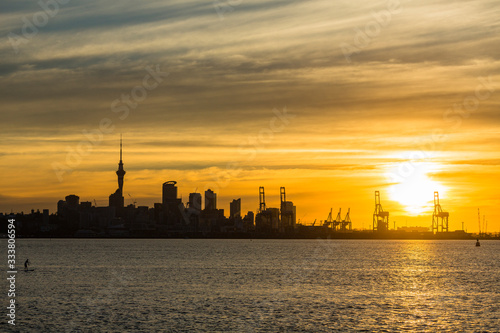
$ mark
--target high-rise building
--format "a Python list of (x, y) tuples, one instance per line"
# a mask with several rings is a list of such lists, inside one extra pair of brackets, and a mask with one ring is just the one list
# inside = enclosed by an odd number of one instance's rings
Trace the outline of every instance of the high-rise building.
[(163, 204), (174, 201), (177, 199), (177, 185), (176, 187), (177, 182), (175, 181), (169, 181), (164, 183), (163, 182), (162, 191), (162, 200)]
[(205, 210), (216, 210), (217, 208), (217, 195), (210, 189), (209, 189), (205, 191)]
[(60, 217), (65, 218), (67, 217), (69, 211), (77, 212), (79, 209), (79, 200), (80, 198), (76, 195), (72, 194), (65, 197), (65, 200), (59, 200), (57, 204), (57, 213)]
[(69, 210), (78, 210), (79, 206), (79, 200), (80, 198), (76, 195), (73, 194), (66, 196), (65, 199), (67, 206)]
[(281, 214), (281, 224), (282, 230), (280, 231), (285, 231), (285, 232), (294, 230), (296, 225), (296, 206), (293, 205), (293, 202), (289, 201), (284, 201), (283, 203), (282, 201)]
[(259, 212), (255, 217), (255, 225), (256, 231), (265, 232), (275, 232), (279, 230), (280, 216), (280, 209), (276, 208), (266, 208), (266, 210)]
[(254, 229), (254, 214), (252, 211), (248, 211), (244, 218), (243, 219), (244, 227), (247, 231), (248, 230)]
[(78, 228), (79, 214), (80, 204), (79, 200), (80, 198), (76, 195), (72, 194), (65, 197), (65, 201), (61, 200), (57, 203), (58, 209), (57, 213), (59, 217), (67, 222), (67, 227), (71, 228), (76, 230)]
[(50, 219), (49, 214), (49, 210), (47, 209), (43, 209), (43, 220), (42, 225), (46, 227), (49, 225), (49, 221)]
[(202, 204), (202, 198), (200, 193), (190, 193), (189, 196), (189, 200), (188, 204), (189, 208), (193, 208), (197, 210), (201, 210)]
[(239, 199), (234, 199), (230, 204), (230, 218), (234, 219), (235, 218), (241, 217), (241, 198), (237, 198)]
[(163, 212), (162, 203), (154, 203), (154, 220), (156, 224), (161, 224), (161, 223), (163, 219)]
[(177, 198), (177, 190), (176, 181), (168, 181), (162, 184), (162, 197), (163, 219), (164, 223), (168, 229), (174, 229), (178, 227), (182, 221), (182, 212), (184, 209), (182, 202), (182, 200)]

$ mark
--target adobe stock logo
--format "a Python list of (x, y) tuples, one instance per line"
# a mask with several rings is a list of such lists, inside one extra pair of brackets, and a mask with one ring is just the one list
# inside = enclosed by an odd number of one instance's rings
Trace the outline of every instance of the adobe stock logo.
[(214, 8), (217, 13), (220, 21), (224, 20), (224, 14), (226, 13), (230, 13), (234, 11), (236, 6), (238, 6), (242, 4), (242, 0), (222, 0), (224, 1), (218, 0), (214, 0), (213, 5)]
[(282, 132), (292, 122), (290, 121), (296, 117), (296, 115), (288, 113), (286, 105), (281, 111), (275, 108), (272, 110), (273, 116), (269, 121), (268, 125), (261, 128), (257, 135), (253, 136), (248, 136), (238, 147), (237, 151), (242, 157), (247, 156), (241, 161), (234, 159), (226, 164), (226, 168), (222, 168), (215, 173), (212, 173), (213, 181), (205, 184), (205, 189), (211, 189), (217, 192), (222, 188), (227, 187), (243, 170), (243, 166), (246, 165), (255, 160), (259, 152), (263, 151), (266, 144), (272, 142), (276, 134)]
[(346, 43), (342, 43), (339, 45), (345, 58), (348, 63), (352, 62), (351, 58), (354, 54), (358, 54), (372, 43), (373, 39), (379, 36), (383, 28), (387, 27), (391, 23), (393, 15), (398, 14), (402, 12), (401, 3), (399, 0), (389, 0), (386, 5), (386, 9), (384, 9), (371, 13), (373, 20), (368, 21), (365, 25), (363, 30), (357, 27), (354, 28), (355, 34), (353, 38), (353, 44)]
[[(85, 138), (73, 147), (66, 147), (66, 156), (64, 163), (56, 162), (52, 162), (52, 167), (59, 181), (63, 182), (63, 175), (72, 173), (82, 162), (84, 157), (88, 155), (93, 151), (94, 147), (102, 143), (105, 134), (110, 134), (114, 132), (117, 121), (107, 117), (103, 117), (98, 123), (96, 128), (89, 130), (85, 129), (81, 132)], [(111, 112), (117, 114), (118, 119), (122, 121), (128, 118), (131, 109), (136, 109), (141, 101), (142, 103), (147, 97), (149, 92), (157, 88), (169, 74), (168, 72), (161, 72), (159, 64), (157, 64), (155, 69), (149, 65), (144, 68), (147, 73), (143, 78), (142, 83), (133, 87), (130, 91), (130, 94), (121, 94), (120, 98), (113, 100), (110, 105)]]
[(11, 32), (7, 36), (10, 43), (15, 53), (18, 54), (20, 45), (25, 44), (32, 40), (39, 32), (39, 28), (42, 28), (48, 24), (49, 20), (57, 15), (60, 9), (60, 5), (65, 5), (71, 0), (49, 0), (46, 2), (39, 0), (38, 4), (42, 10), (37, 12), (29, 19), (25, 16), (22, 17), (23, 24), (21, 31), (22, 36)]

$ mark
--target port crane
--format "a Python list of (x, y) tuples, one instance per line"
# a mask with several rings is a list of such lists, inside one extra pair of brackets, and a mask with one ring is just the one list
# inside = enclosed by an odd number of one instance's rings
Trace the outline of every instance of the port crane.
[(264, 212), (266, 210), (265, 197), (264, 187), (259, 187), (259, 212)]
[[(348, 211), (345, 217), (340, 223), (340, 231), (351, 231), (352, 229), (352, 223), (350, 217), (350, 208), (348, 208)], [(339, 213), (340, 215), (340, 210)]]
[(373, 231), (384, 232), (388, 230), (389, 224), (389, 212), (383, 210), (382, 206), (380, 202), (380, 193), (379, 191), (375, 191), (375, 210), (373, 214)]
[(333, 219), (333, 217), (332, 208), (331, 208), (328, 216), (326, 220), (325, 220), (323, 225), (329, 227), (327, 228), (331, 228), (333, 231), (337, 231), (336, 230), (337, 221)]
[(447, 212), (443, 211), (439, 201), (439, 194), (436, 190), (434, 193), (434, 211), (432, 219), (432, 231), (435, 232), (448, 232), (448, 224), (449, 212)]
[(338, 231), (339, 227), (342, 221), (341, 216), (341, 208), (339, 208), (339, 211), (335, 220), (334, 221), (334, 230), (337, 231)]
[(479, 237), (481, 237), (481, 223), (480, 214), (480, 210), (478, 207), (478, 229)]
[(134, 207), (135, 207), (135, 206), (137, 202), (129, 193), (127, 193), (130, 198), (132, 199)]
[(287, 205), (285, 187), (280, 187), (280, 221), (281, 225), (280, 228), (284, 231), (292, 231), (293, 229), (293, 213), (294, 212), (289, 209), (287, 209)]

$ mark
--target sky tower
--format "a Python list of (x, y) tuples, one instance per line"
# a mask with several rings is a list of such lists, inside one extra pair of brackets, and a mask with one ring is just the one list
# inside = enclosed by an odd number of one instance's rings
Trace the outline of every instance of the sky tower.
[(122, 155), (122, 137), (120, 134), (120, 158), (118, 166), (118, 171), (117, 169), (116, 173), (118, 177), (118, 181), (119, 191), (122, 196), (123, 194), (123, 182), (124, 176), (126, 173), (123, 168)]
[(118, 166), (116, 173), (118, 177), (118, 188), (114, 193), (109, 196), (109, 207), (115, 207), (117, 216), (121, 216), (124, 206), (123, 187), (123, 183), (125, 172), (123, 168), (122, 155), (122, 138), (120, 134), (120, 158)]

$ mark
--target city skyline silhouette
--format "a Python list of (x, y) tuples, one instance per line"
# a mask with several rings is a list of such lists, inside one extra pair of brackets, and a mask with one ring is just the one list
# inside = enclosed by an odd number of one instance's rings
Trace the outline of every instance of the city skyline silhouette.
[[(87, 200), (91, 205), (103, 207), (105, 206), (123, 208), (131, 205), (136, 206), (138, 197), (134, 196), (127, 192), (123, 191), (125, 175), (127, 173), (124, 169), (123, 156), (123, 147), (122, 134), (120, 134), (119, 145), (119, 157), (118, 168), (115, 173), (118, 181), (118, 187), (115, 192), (110, 194), (108, 200), (102, 199), (96, 200), (96, 196), (91, 194), (82, 199), (83, 201)], [(396, 218), (393, 213), (390, 221), (386, 221), (387, 229), (399, 227), (405, 228), (411, 226), (426, 228), (432, 230), (434, 221), (431, 221), (434, 206), (429, 199), (426, 210), (419, 213), (413, 223), (408, 224), (408, 219), (415, 218), (410, 211), (396, 210)], [(310, 225), (316, 221), (325, 221), (330, 218), (327, 213), (334, 208), (342, 210), (342, 206), (336, 206), (334, 202), (325, 212), (307, 219), (303, 219), (308, 213), (302, 215), (302, 218), (296, 217), (297, 222), (306, 225)], [(205, 183), (205, 189), (196, 184), (195, 192), (199, 189), (212, 191), (206, 184), (211, 184), (216, 189), (218, 194), (223, 193), (226, 187), (237, 187), (237, 184), (219, 187), (219, 184), (225, 184), (233, 182), (230, 176), (222, 181), (217, 175), (211, 179), (216, 179), (220, 182), (210, 182)], [(239, 201), (243, 196), (244, 210), (251, 211), (255, 214), (259, 211), (258, 194), (245, 196), (239, 195)], [(375, 230), (373, 226), (377, 224), (371, 221), (372, 213), (367, 214), (363, 217), (357, 216), (354, 223), (354, 229)], [(452, 218), (449, 230), (469, 230), (474, 231), (477, 225), (476, 221), (471, 220), (465, 227), (463, 220), (454, 222)], [(218, 204), (226, 208), (227, 213), (230, 205), (230, 201), (235, 199), (238, 195), (237, 193), (234, 198), (226, 196), (221, 197), (225, 200)], [(140, 203), (138, 205), (154, 207), (155, 203), (153, 198), (145, 200), (139, 197)], [(279, 193), (277, 194), (273, 192), (269, 192), (271, 200), (274, 206), (279, 207)], [(394, 202), (391, 206), (391, 197), (387, 198), (390, 192), (386, 190), (385, 197), (385, 202), (389, 204), (390, 210), (394, 209)], [(183, 194), (180, 194), (180, 203), (187, 206), (190, 201), (183, 201)], [(54, 206), (54, 204), (44, 207), (38, 207), (34, 210), (46, 209)], [(490, 231), (495, 232), (495, 224), (490, 225)], [(299, 213), (303, 210), (307, 211), (307, 207), (299, 207)], [(486, 226), (485, 220), (482, 224), (483, 232)], [(345, 210), (352, 207), (348, 205), (343, 207)], [(11, 210), (12, 213), (18, 213), (22, 211)], [(25, 211), (33, 211), (33, 207)], [(50, 209), (51, 213), (58, 210)], [(236, 168), (231, 171), (238, 172)], [(418, 193), (422, 196), (426, 193)], [(482, 217), (486, 220), (486, 215)], [(404, 218), (404, 223), (400, 220)], [(54, 169), (56, 172), (61, 170)], [(281, 184), (278, 188), (282, 188)], [(432, 193), (439, 191), (431, 191)], [(189, 196), (194, 193), (190, 193)], [(257, 203), (253, 203), (257, 200)]]
[[(433, 192), (437, 190), (455, 219), (450, 219), (450, 229), (476, 229), (478, 207), (494, 229), (500, 228), (499, 197), (494, 181), (498, 176), (499, 153), (497, 104), (500, 78), (496, 59), (495, 32), (496, 19), (483, 0), (473, 8), (456, 7), (451, 14), (446, 3), (381, 3), (371, 9), (362, 4), (339, 5), (316, 2), (307, 5), (258, 3), (254, 9), (263, 24), (257, 24), (247, 5), (196, 4), (196, 11), (176, 9), (182, 4), (154, 3), (155, 10), (136, 4), (128, 6), (93, 3), (91, 12), (72, 10), (80, 4), (65, 4), (53, 17), (37, 4), (5, 5), (5, 14), (12, 18), (2, 23), (5, 39), (0, 77), (4, 124), (1, 136), (0, 172), (2, 176), (0, 211), (5, 212), (47, 208), (55, 212), (55, 202), (67, 193), (77, 193), (84, 200), (106, 205), (115, 178), (109, 169), (115, 163), (117, 135), (122, 132), (127, 143), (127, 184), (124, 202), (150, 206), (159, 200), (158, 184), (173, 179), (179, 183), (179, 192), (186, 197), (198, 187), (215, 188), (226, 209), (233, 198), (241, 197), (244, 210), (256, 210), (256, 188), (264, 186), (275, 206), (279, 204), (279, 187), (293, 188), (300, 219), (308, 223), (328, 217), (330, 208), (352, 208), (358, 218), (352, 223), (360, 229), (371, 219), (374, 191), (380, 191), (397, 224), (427, 226), (433, 210)], [(134, 20), (114, 19), (127, 12)], [(69, 38), (77, 31), (79, 38)]]
[(380, 332), (488, 332), (498, 331), (498, 305), (500, 266), (500, 110), (500, 2), (496, 0), (455, 1), (445, 0), (322, 1), (211, 0), (207, 1), (163, 0), (122, 1), (102, 0), (2, 0), (0, 18), (0, 97), (2, 118), (0, 136), (0, 221), (6, 271), (3, 314), (5, 330), (43, 332)]
[[(123, 139), (120, 133), (118, 170), (115, 171), (118, 188), (108, 196), (108, 205), (97, 206), (97, 201), (80, 201), (80, 197), (75, 194), (66, 195), (64, 200), (57, 201), (57, 212), (52, 214), (46, 209), (33, 211), (28, 215), (10, 214), (21, 220), (20, 232), (26, 235), (46, 237), (207, 237), (245, 237), (312, 238), (316, 237), (337, 238), (404, 238), (429, 239), (435, 237), (454, 239), (466, 239), (472, 237), (462, 222), (462, 229), (449, 230), (449, 212), (444, 211), (440, 203), (438, 190), (434, 192), (434, 209), (430, 226), (396, 226), (396, 220), (391, 225), (390, 212), (382, 208), (380, 191), (375, 191), (375, 209), (371, 221), (362, 221), (362, 228), (354, 226), (351, 217), (351, 206), (347, 210), (347, 214), (342, 218), (342, 206), (334, 219), (333, 207), (325, 220), (315, 218), (311, 224), (297, 218), (297, 208), (292, 201), (287, 200), (285, 186), (280, 186), (280, 204), (274, 208), (266, 201), (265, 188), (259, 185), (259, 204), (256, 210), (242, 211), (242, 198), (234, 198), (229, 204), (229, 211), (223, 209), (217, 199), (217, 192), (209, 188), (203, 190), (204, 194), (197, 192), (198, 188), (188, 196), (187, 202), (178, 193), (177, 181), (172, 180), (162, 183), (161, 201), (153, 203), (150, 207), (146, 205), (137, 205), (137, 200), (128, 194), (133, 203), (125, 205), (124, 190), (126, 172), (124, 167), (123, 152)], [(479, 231), (477, 237), (495, 237), (495, 232), (491, 230), (487, 234), (487, 224), (484, 219), (481, 233), (481, 224), (479, 215)], [(369, 225), (365, 228), (365, 222)]]

